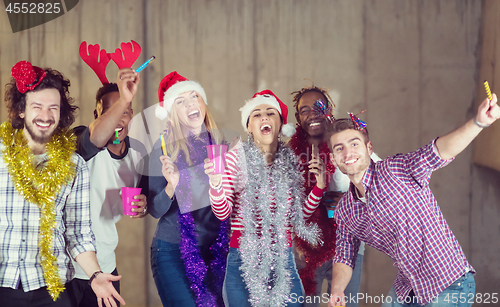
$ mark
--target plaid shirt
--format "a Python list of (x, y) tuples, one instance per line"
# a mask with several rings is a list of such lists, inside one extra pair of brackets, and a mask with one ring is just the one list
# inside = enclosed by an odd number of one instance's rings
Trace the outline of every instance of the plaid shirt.
[(338, 205), (334, 214), (338, 224), (336, 253), (334, 263), (343, 263), (354, 268), (354, 261), (361, 240), (392, 258), (398, 271), (393, 285), (398, 296), (404, 299), (413, 288), (416, 297), (420, 297), (424, 305), (435, 297), (466, 272), (474, 270), (467, 260), (457, 240), (450, 229), (429, 187), (431, 173), (453, 161), (441, 159), (433, 142), (411, 153), (405, 155), (399, 154), (377, 163), (372, 162), (362, 180), (365, 191), (366, 204), (356, 197), (353, 183)]
[[(40, 218), (40, 212), (37, 205), (28, 202), (15, 190), (1, 152), (0, 153), (0, 287), (5, 287), (17, 289), (20, 279), (25, 292), (35, 290), (45, 286), (38, 245), (38, 238)], [(57, 259), (59, 274), (63, 283), (70, 281), (75, 273), (70, 260), (70, 256), (74, 258), (81, 253), (87, 251), (95, 251), (93, 240), (94, 236), (91, 230), (89, 190), (90, 190), (88, 167), (81, 157), (75, 154), (71, 159), (76, 165), (76, 176), (70, 184), (62, 187), (55, 200), (56, 216), (56, 223), (53, 252)], [(0, 149), (4, 148), (2, 143)]]

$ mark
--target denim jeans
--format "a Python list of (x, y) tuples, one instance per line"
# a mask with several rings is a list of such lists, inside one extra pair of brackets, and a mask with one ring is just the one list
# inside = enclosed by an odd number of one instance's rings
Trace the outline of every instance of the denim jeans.
[(475, 300), (475, 281), (472, 273), (469, 272), (464, 274), (435, 298), (425, 305), (419, 305), (417, 297), (398, 298), (393, 287), (392, 287), (384, 301), (383, 307), (423, 307), (421, 306), (430, 307), (471, 307)]
[[(363, 264), (363, 259), (364, 255), (358, 253), (356, 260), (354, 269), (349, 283), (344, 291), (344, 295), (348, 297), (357, 297), (360, 289), (361, 277), (362, 270)], [(356, 298), (355, 300), (346, 302), (347, 307), (358, 307), (359, 303)], [(331, 277), (330, 279), (328, 291), (329, 293), (331, 290)]]
[[(332, 260), (328, 260), (315, 270), (315, 279), (317, 283), (316, 290), (316, 294), (311, 296), (306, 297), (304, 307), (319, 307), (321, 303), (327, 303), (331, 292), (332, 268)], [(345, 296), (353, 299), (347, 300), (347, 307), (358, 307), (357, 297), (360, 287), (362, 267), (363, 265), (363, 255), (358, 253), (351, 279), (344, 291)], [(322, 286), (325, 279), (327, 280), (327, 292), (322, 293)]]
[[(165, 307), (170, 306), (175, 307), (179, 306), (186, 307), (196, 307), (195, 294), (190, 288), (191, 284), (186, 275), (184, 263), (181, 257), (179, 244), (175, 244), (153, 238), (151, 249), (151, 266), (154, 280), (162, 303)], [(201, 256), (207, 264), (207, 259), (211, 259), (211, 253), (208, 247), (200, 247)], [(205, 282), (209, 287), (214, 286), (214, 282)], [(205, 277), (205, 279), (210, 279), (210, 277)]]
[[(240, 256), (239, 249), (230, 247), (227, 262), (227, 266), (223, 289), (223, 296), (226, 307), (250, 307), (251, 305), (249, 301), (249, 292), (242, 276), (241, 275), (240, 266), (243, 264)], [(298, 298), (304, 298), (304, 291), (301, 280), (298, 274), (291, 248), (289, 247), (288, 268), (291, 272), (292, 283), (291, 296), (291, 301), (285, 306), (290, 307), (296, 307), (303, 306), (303, 303), (299, 303)]]

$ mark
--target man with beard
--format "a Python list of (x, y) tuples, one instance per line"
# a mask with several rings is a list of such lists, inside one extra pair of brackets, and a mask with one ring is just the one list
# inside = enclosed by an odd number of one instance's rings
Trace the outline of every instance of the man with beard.
[(332, 272), (332, 297), (328, 306), (339, 305), (344, 298), (344, 290), (352, 275), (353, 260), (362, 241), (391, 257), (398, 271), (392, 287), (382, 306), (471, 306), (473, 301), (453, 298), (474, 297), (475, 292), (474, 269), (468, 262), (457, 240), (447, 223), (429, 187), (429, 183), (432, 172), (450, 163), (456, 155), (463, 151), (482, 130), (500, 118), (500, 108), (497, 104), (497, 96), (493, 95), (492, 100), (486, 99), (482, 102), (475, 117), (456, 130), (431, 142), (427, 145), (411, 153), (392, 156), (376, 163), (369, 158), (373, 150), (365, 123), (353, 116), (349, 119), (339, 119), (327, 127), (326, 138), (332, 153), (332, 163), (348, 176), (351, 182), (349, 190), (339, 202), (335, 214), (337, 225), (337, 243)]
[(20, 61), (12, 69), (11, 74), (13, 78), (7, 85), (5, 98), (10, 120), (0, 125), (0, 203), (0, 306), (70, 306), (70, 300), (64, 285), (73, 278), (74, 270), (71, 259), (76, 260), (90, 278), (90, 283), (100, 302), (109, 307), (115, 305), (114, 298), (125, 303), (110, 283), (121, 278), (101, 272), (95, 253), (94, 238), (90, 225), (89, 197), (89, 178), (88, 169), (83, 159), (74, 153), (74, 136), (66, 130), (74, 121), (75, 110), (68, 89), (70, 82), (57, 71), (33, 66), (28, 61)]

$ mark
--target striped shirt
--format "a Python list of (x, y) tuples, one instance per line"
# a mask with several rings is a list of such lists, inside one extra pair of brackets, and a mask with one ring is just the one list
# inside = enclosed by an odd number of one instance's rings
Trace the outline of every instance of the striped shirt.
[(335, 214), (338, 226), (337, 231), (337, 246), (334, 262), (354, 266), (353, 260), (357, 252), (360, 240), (391, 257), (398, 272), (393, 284), (398, 297), (405, 298), (412, 289), (423, 305), (429, 302), (465, 273), (474, 270), (467, 260), (457, 240), (450, 229), (429, 187), (429, 182), (433, 171), (445, 166), (453, 160), (441, 160), (434, 142), (406, 155), (399, 154), (377, 163), (372, 162), (362, 180), (365, 191), (366, 204), (357, 198), (353, 184), (338, 204)]
[[(38, 289), (46, 286), (40, 261), (38, 238), (40, 219), (40, 212), (37, 205), (28, 202), (15, 190), (1, 152), (4, 147), (2, 143), (0, 147), (0, 205), (0, 256), (0, 287), (5, 287), (17, 289), (21, 280), (24, 292)], [(76, 165), (74, 180), (67, 185), (62, 187), (55, 200), (56, 222), (53, 253), (56, 258), (60, 276), (63, 283), (69, 282), (73, 278), (74, 272), (70, 257), (74, 258), (81, 253), (88, 251), (95, 251), (90, 221), (89, 174), (87, 166), (82, 158), (75, 154), (71, 159)], [(40, 164), (47, 160), (47, 156)]]
[[(218, 191), (210, 188), (210, 198), (212, 210), (217, 218), (224, 220), (230, 217), (232, 234), (231, 238), (230, 247), (239, 248), (239, 238), (244, 228), (241, 221), (241, 217), (239, 213), (239, 198), (245, 185), (243, 174), (238, 163), (238, 152), (243, 147), (238, 147), (227, 153), (226, 158), (226, 164), (225, 173), (222, 178), (222, 189)], [(323, 190), (315, 186), (308, 196), (303, 208), (304, 218), (310, 217), (321, 201)], [(291, 247), (291, 238), (290, 233), (291, 229), (291, 225), (287, 225), (287, 231), (289, 238), (289, 243)], [(276, 209), (276, 204), (272, 202), (273, 209)]]

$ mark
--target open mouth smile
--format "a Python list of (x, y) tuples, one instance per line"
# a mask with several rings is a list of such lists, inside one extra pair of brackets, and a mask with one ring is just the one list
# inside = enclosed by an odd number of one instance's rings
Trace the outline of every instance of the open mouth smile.
[(46, 130), (55, 122), (51, 121), (45, 122), (41, 121), (37, 121), (36, 123), (35, 121), (35, 125), (40, 129), (42, 130)]
[(194, 110), (188, 113), (188, 118), (191, 120), (195, 121), (199, 119), (200, 117), (200, 111), (198, 110)]
[(358, 158), (354, 158), (356, 159), (351, 159), (344, 162), (345, 165), (351, 165), (355, 163), (360, 159)]
[(272, 129), (270, 128), (272, 128), (269, 124), (265, 124), (260, 127), (261, 134), (266, 135), (272, 134), (271, 133)]
[(314, 129), (315, 128), (319, 128), (322, 123), (322, 121), (320, 120), (316, 120), (318, 119), (311, 121), (308, 125), (309, 127)]

